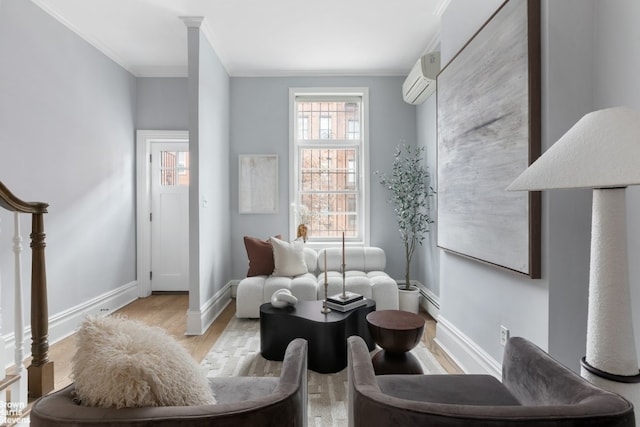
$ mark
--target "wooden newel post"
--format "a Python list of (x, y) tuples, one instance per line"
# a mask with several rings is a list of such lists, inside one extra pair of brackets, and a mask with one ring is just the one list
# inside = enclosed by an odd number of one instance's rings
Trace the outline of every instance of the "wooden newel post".
[(32, 231), (31, 236), (32, 264), (31, 299), (31, 321), (32, 343), (31, 347), (32, 357), (31, 364), (28, 368), (28, 381), (29, 397), (34, 398), (41, 397), (54, 389), (54, 369), (53, 362), (48, 360), (49, 345), (48, 340), (48, 315), (47, 292), (45, 261), (45, 239), (43, 213), (32, 213)]

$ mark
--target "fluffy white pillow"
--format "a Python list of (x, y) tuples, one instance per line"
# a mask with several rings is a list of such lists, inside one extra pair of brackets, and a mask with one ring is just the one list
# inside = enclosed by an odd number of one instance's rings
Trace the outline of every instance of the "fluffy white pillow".
[(297, 239), (290, 243), (271, 236), (270, 240), (273, 249), (274, 265), (275, 267), (272, 276), (287, 276), (291, 277), (306, 273), (308, 272), (304, 257), (304, 244), (301, 239)]
[(110, 408), (157, 406), (182, 406), (212, 404), (216, 402), (205, 374), (202, 369), (187, 351), (172, 337), (160, 328), (149, 326), (141, 322), (118, 316), (86, 317), (77, 334), (77, 350), (72, 360), (72, 378), (75, 384), (76, 397), (83, 405)]

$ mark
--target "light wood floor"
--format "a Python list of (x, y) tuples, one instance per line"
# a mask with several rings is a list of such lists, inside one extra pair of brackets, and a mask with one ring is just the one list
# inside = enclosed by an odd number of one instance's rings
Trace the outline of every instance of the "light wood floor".
[[(153, 295), (147, 298), (139, 299), (115, 312), (148, 324), (161, 327), (183, 344), (196, 360), (201, 361), (219, 337), (231, 318), (235, 315), (235, 301), (233, 301), (215, 321), (205, 334), (200, 336), (187, 336), (183, 334), (186, 328), (186, 312), (188, 308), (188, 295)], [(70, 375), (71, 371), (71, 359), (75, 351), (75, 337), (71, 336), (50, 346), (50, 359), (54, 361), (54, 385), (57, 390), (71, 383)], [(435, 336), (436, 322), (428, 313), (420, 312), (426, 322), (423, 342), (436, 358), (449, 373), (463, 373), (439, 347), (434, 341)]]

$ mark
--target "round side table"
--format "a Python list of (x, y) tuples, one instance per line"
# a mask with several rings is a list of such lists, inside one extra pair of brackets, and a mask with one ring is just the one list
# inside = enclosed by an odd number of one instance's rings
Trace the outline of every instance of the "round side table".
[(424, 330), (425, 322), (421, 316), (409, 312), (398, 310), (383, 310), (370, 312), (366, 317), (373, 340), (383, 349), (373, 356), (372, 361), (376, 375), (395, 374), (423, 374), (422, 366), (415, 356), (409, 352), (418, 344), (422, 338)]

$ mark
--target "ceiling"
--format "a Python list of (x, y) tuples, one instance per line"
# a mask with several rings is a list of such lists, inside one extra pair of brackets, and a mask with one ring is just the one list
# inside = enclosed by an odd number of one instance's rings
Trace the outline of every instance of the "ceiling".
[(450, 0), (147, 0), (31, 0), (36, 4), (136, 76), (187, 76), (187, 29), (179, 16), (204, 16), (203, 31), (231, 76), (336, 75), (405, 75), (422, 54), (439, 49), (440, 19)]

